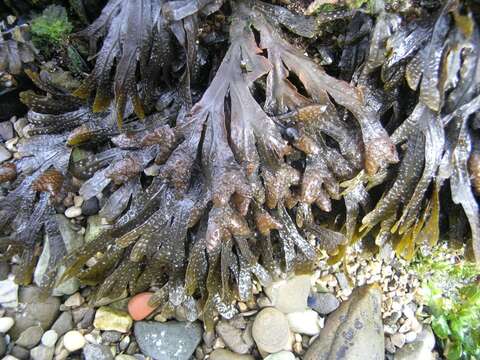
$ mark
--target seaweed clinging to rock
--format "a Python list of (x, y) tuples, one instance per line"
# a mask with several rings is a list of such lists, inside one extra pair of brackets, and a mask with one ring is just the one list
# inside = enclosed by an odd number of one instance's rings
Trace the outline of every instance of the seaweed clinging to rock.
[[(29, 283), (41, 245), (50, 249), (49, 266), (41, 283), (46, 289), (74, 277), (95, 289), (92, 301), (97, 304), (149, 290), (149, 305), (167, 317), (178, 309), (191, 321), (201, 316), (210, 330), (217, 314), (230, 319), (236, 314), (235, 300), (250, 301), (255, 285), (266, 285), (286, 273), (311, 271), (319, 252), (328, 253), (331, 262), (339, 261), (354, 242), (376, 243), (377, 250), (391, 241), (399, 256), (411, 258), (418, 244), (427, 240), (433, 244), (440, 236), (439, 220), (455, 205), (455, 215), (466, 217), (470, 226), (462, 230), (472, 238), (473, 254), (479, 258), (478, 187), (479, 128), (475, 113), (479, 107), (478, 67), (479, 59), (478, 27), (468, 7), (453, 1), (403, 17), (380, 8), (376, 14), (348, 12), (310, 17), (293, 13), (281, 6), (255, 0), (223, 1), (110, 0), (95, 22), (76, 35), (90, 38), (92, 55), (97, 52), (97, 42), (103, 40), (91, 74), (82, 82), (48, 63), (33, 63), (23, 70), (37, 89), (21, 93), (20, 98), (29, 108), (13, 157), (0, 165), (0, 183), (5, 193), (0, 199), (1, 253), (6, 256), (21, 255), (18, 281)], [(317, 41), (328, 42), (319, 31), (329, 21), (342, 21), (346, 15), (354, 17), (348, 28), (332, 26), (326, 30), (344, 34), (340, 63), (321, 67), (316, 56)], [(86, 243), (72, 249), (62, 244), (63, 212), (77, 225), (87, 227)], [(99, 204), (92, 213), (70, 203), (73, 195), (83, 201)], [(229, 43), (225, 49), (221, 34), (227, 28)]]

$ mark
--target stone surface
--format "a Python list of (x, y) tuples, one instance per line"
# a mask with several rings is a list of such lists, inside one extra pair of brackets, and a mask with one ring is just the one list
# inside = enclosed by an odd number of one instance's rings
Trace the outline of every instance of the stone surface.
[(17, 345), (16, 345), (12, 348), (11, 353), (12, 355), (21, 360), (28, 360), (30, 357), (30, 353), (28, 350), (21, 347)]
[(191, 323), (186, 323), (174, 321), (169, 321), (164, 323), (139, 321), (135, 323), (134, 330), (135, 336), (142, 353), (153, 358), (155, 360), (171, 359), (184, 360), (189, 360), (200, 342), (202, 335), (202, 331), (201, 324), (197, 322)]
[(74, 207), (74, 206), (65, 210), (65, 216), (68, 218), (74, 218), (79, 216), (82, 215), (82, 209), (77, 207)]
[(284, 313), (297, 312), (307, 309), (307, 300), (311, 286), (311, 276), (306, 275), (292, 277), (286, 280), (278, 281), (265, 288), (265, 292), (271, 301), (274, 307)]
[(11, 269), (9, 263), (5, 261), (0, 261), (0, 281), (3, 281), (7, 279)]
[(54, 355), (54, 348), (48, 347), (42, 346), (44, 345), (39, 345), (31, 350), (30, 352), (31, 358), (33, 360), (52, 360)]
[(85, 346), (86, 342), (85, 338), (84, 337), (79, 331), (73, 330), (66, 333), (63, 339), (63, 344), (66, 349), (71, 352), (81, 349)]
[(41, 326), (33, 326), (28, 328), (21, 333), (19, 337), (16, 341), (16, 344), (25, 348), (30, 349), (37, 345), (40, 341), (42, 337), (44, 332)]
[(295, 356), (292, 352), (286, 351), (282, 351), (274, 354), (271, 354), (264, 359), (265, 360), (295, 360)]
[(99, 202), (97, 198), (93, 197), (83, 202), (81, 206), (81, 213), (86, 216), (91, 216), (97, 214), (99, 210)]
[(0, 305), (5, 308), (13, 308), (17, 307), (18, 303), (18, 290), (19, 286), (15, 283), (13, 275), (10, 275), (6, 280), (0, 281)]
[(12, 155), (1, 143), (0, 145), (0, 163), (5, 162), (3, 161), (9, 160), (12, 156)]
[(0, 333), (6, 333), (13, 327), (14, 323), (14, 322), (13, 318), (9, 317), (2, 317), (4, 318), (0, 318)]
[(291, 335), (287, 318), (282, 312), (274, 308), (265, 308), (258, 313), (254, 321), (252, 329), (252, 335), (259, 349), (268, 353), (273, 353), (287, 349), (290, 345), (291, 339)]
[(435, 345), (435, 338), (433, 333), (430, 327), (425, 327), (414, 342), (407, 344), (397, 351), (395, 355), (395, 360), (433, 360), (434, 358), (432, 352)]
[(339, 308), (328, 317), (325, 326), (320, 335), (312, 344), (302, 359), (307, 360), (362, 360), (366, 359), (373, 360), (379, 360), (384, 359), (385, 348), (384, 343), (384, 337), (381, 313), (381, 302), (382, 294), (381, 290), (377, 285), (366, 286), (355, 289), (350, 298), (341, 304)]
[(114, 357), (109, 347), (108, 347), (104, 345), (88, 344), (84, 347), (83, 351), (83, 355), (84, 353), (85, 360), (114, 360)]
[(49, 329), (52, 324), (58, 316), (60, 304), (60, 299), (55, 297), (50, 297), (46, 298), (42, 292), (42, 290), (34, 286), (30, 286), (20, 288), (19, 295), (19, 302), (22, 303), (22, 311), (15, 313), (15, 324), (11, 330), (10, 333), (13, 339), (17, 339), (21, 332), (27, 329), (28, 327), (37, 325), (41, 326), (44, 330)]
[(73, 322), (71, 313), (67, 311), (68, 312), (63, 312), (54, 323), (51, 328), (53, 330), (60, 336), (64, 335), (65, 333), (73, 328)]
[(136, 295), (131, 298), (128, 303), (128, 311), (133, 320), (138, 321), (145, 319), (149, 315), (156, 309), (148, 305), (148, 301), (149, 301), (153, 294), (152, 292), (145, 292)]
[(317, 335), (321, 329), (320, 324), (320, 319), (317, 312), (313, 310), (309, 309), (301, 312), (290, 313), (286, 315), (290, 326), (290, 328), (293, 332), (307, 335), (312, 336)]
[(123, 311), (112, 308), (106, 306), (102, 306), (97, 310), (94, 321), (94, 328), (101, 330), (112, 330), (120, 332), (125, 333), (129, 331), (132, 325), (132, 319), (129, 314)]
[(322, 315), (327, 315), (334, 311), (339, 307), (340, 303), (338, 299), (334, 295), (330, 293), (314, 293), (308, 297), (308, 306)]
[(122, 333), (115, 331), (104, 331), (101, 336), (103, 344), (104, 343), (114, 343), (119, 342), (122, 336)]
[(4, 122), (0, 122), (0, 141), (5, 141), (10, 139), (14, 137), (13, 124), (9, 121), (2, 121)]
[(76, 292), (67, 299), (64, 303), (65, 306), (68, 307), (78, 307), (83, 304), (85, 300), (84, 299), (79, 292)]
[(249, 330), (242, 330), (241, 328), (237, 328), (228, 322), (226, 321), (219, 321), (215, 328), (217, 333), (222, 339), (228, 348), (234, 352), (240, 354), (244, 354), (249, 353), (252, 347), (253, 343), (249, 341), (248, 336), (247, 337), (243, 334)]
[(42, 344), (47, 347), (54, 347), (58, 339), (58, 335), (56, 331), (54, 330), (47, 330), (43, 335), (41, 339)]
[(255, 359), (252, 355), (238, 354), (225, 349), (218, 349), (213, 351), (210, 355), (209, 359), (212, 360), (255, 360)]

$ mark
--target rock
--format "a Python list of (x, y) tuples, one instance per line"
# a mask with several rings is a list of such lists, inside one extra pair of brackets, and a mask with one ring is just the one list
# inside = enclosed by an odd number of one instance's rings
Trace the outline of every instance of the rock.
[(16, 341), (16, 344), (25, 348), (30, 349), (31, 349), (39, 343), (42, 337), (44, 332), (42, 328), (39, 326), (33, 326), (28, 328), (21, 333), (19, 337)]
[(9, 140), (14, 137), (13, 124), (9, 121), (3, 121), (5, 122), (0, 122), (0, 141), (5, 141)]
[(1, 360), (19, 360), (19, 359), (11, 355), (8, 355), (6, 356)]
[(128, 347), (129, 346), (131, 341), (130, 336), (126, 336), (120, 341), (119, 345), (120, 351), (125, 351)]
[(126, 312), (111, 308), (112, 307), (102, 306), (97, 310), (94, 321), (94, 328), (101, 330), (114, 330), (119, 332), (124, 333), (128, 332), (132, 326), (132, 318)]
[(385, 348), (384, 343), (384, 337), (381, 313), (381, 304), (382, 292), (379, 286), (373, 285), (358, 288), (354, 290), (349, 300), (342, 302), (339, 308), (328, 317), (325, 326), (320, 335), (311, 345), (302, 360), (362, 360), (366, 359), (373, 360), (377, 360), (384, 359)]
[(108, 347), (104, 345), (88, 344), (84, 347), (83, 351), (83, 355), (84, 353), (85, 360), (114, 360), (114, 357), (109, 347)]
[(212, 360), (254, 360), (255, 358), (251, 355), (243, 355), (232, 352), (228, 350), (222, 349), (218, 349), (213, 351), (210, 355), (209, 359)]
[(124, 354), (120, 354), (115, 357), (115, 360), (137, 360), (137, 358), (133, 356)]
[(270, 353), (274, 353), (283, 350), (288, 349), (291, 343), (291, 335), (287, 318), (282, 312), (274, 308), (265, 308), (258, 313), (254, 321), (252, 329), (252, 334), (253, 338), (260, 350)]
[(15, 345), (12, 349), (10, 354), (21, 360), (27, 360), (30, 358), (30, 354), (29, 350), (25, 349), (24, 348), (17, 345)]
[(403, 347), (406, 341), (405, 335), (401, 333), (397, 333), (395, 334), (394, 334), (390, 337), (392, 344), (399, 348)]
[(200, 323), (196, 322), (192, 323), (186, 323), (174, 321), (169, 321), (164, 323), (139, 321), (135, 323), (134, 330), (135, 336), (142, 353), (153, 358), (155, 360), (171, 359), (182, 360), (189, 360), (200, 342), (202, 334), (202, 329)]
[(308, 306), (320, 314), (325, 315), (329, 314), (334, 311), (339, 307), (340, 303), (338, 299), (334, 295), (330, 293), (314, 293), (308, 297)]
[(2, 357), (6, 354), (7, 350), (7, 344), (6, 340), (4, 336), (0, 336), (0, 357)]
[(31, 350), (30, 352), (31, 358), (33, 360), (52, 360), (54, 355), (54, 348), (48, 347), (42, 346), (44, 345), (39, 345)]
[(65, 210), (65, 216), (68, 218), (74, 218), (79, 216), (82, 215), (82, 209), (74, 206), (72, 207), (70, 207)]
[(64, 347), (69, 351), (72, 352), (76, 351), (83, 348), (85, 346), (86, 342), (85, 338), (84, 337), (80, 332), (75, 330), (71, 330), (64, 335), (63, 342)]
[(9, 317), (2, 317), (4, 318), (0, 318), (0, 333), (6, 334), (13, 326), (14, 324), (14, 322), (13, 318)]
[(0, 281), (3, 281), (7, 279), (10, 272), (10, 265), (8, 262), (4, 261), (0, 261)]
[(85, 329), (93, 325), (93, 323), (95, 315), (95, 309), (91, 308), (88, 308), (86, 312), (84, 314), (80, 322), (80, 327), (84, 329)]
[(417, 335), (414, 331), (410, 331), (410, 332), (405, 333), (405, 341), (406, 343), (410, 343), (414, 341), (415, 341), (415, 340), (417, 336)]
[(45, 298), (42, 290), (34, 286), (30, 286), (20, 288), (19, 295), (19, 302), (23, 304), (22, 311), (15, 314), (15, 324), (10, 332), (11, 336), (15, 339), (19, 336), (21, 332), (32, 326), (39, 325), (43, 329), (49, 329), (52, 324), (58, 316), (60, 304), (60, 299), (53, 297)]
[(320, 319), (317, 312), (311, 309), (301, 312), (296, 312), (287, 314), (287, 319), (289, 323), (290, 329), (293, 332), (307, 335), (312, 336), (319, 334), (321, 329), (320, 324)]
[(149, 292), (145, 292), (136, 295), (131, 298), (128, 303), (128, 311), (133, 320), (139, 321), (144, 319), (153, 312), (155, 308), (148, 305), (148, 301), (149, 301), (153, 294), (153, 293)]
[(54, 347), (58, 339), (58, 335), (56, 331), (54, 330), (47, 330), (43, 335), (41, 339), (42, 344), (47, 347)]
[(73, 325), (72, 316), (70, 312), (63, 312), (58, 318), (55, 322), (51, 328), (51, 330), (55, 331), (59, 337), (63, 335), (68, 331), (72, 329), (73, 329)]
[(81, 206), (81, 213), (86, 216), (91, 216), (97, 214), (99, 211), (99, 202), (96, 196), (93, 197), (83, 202)]
[(67, 299), (64, 303), (65, 306), (75, 308), (73, 307), (78, 307), (83, 304), (85, 300), (84, 299), (79, 292), (76, 292)]
[(0, 281), (0, 305), (5, 308), (16, 308), (18, 304), (18, 290), (19, 286), (14, 282), (14, 275), (10, 275), (6, 280)]
[(264, 359), (265, 360), (295, 360), (295, 356), (292, 352), (286, 351), (282, 351), (277, 353), (271, 354)]
[(243, 331), (240, 329), (235, 327), (228, 322), (224, 321), (219, 321), (215, 328), (217, 333), (222, 339), (228, 348), (236, 353), (241, 354), (245, 354), (249, 352), (252, 347), (252, 343), (244, 340)]
[(348, 280), (346, 276), (343, 272), (339, 272), (341, 273), (336, 273), (335, 276), (341, 289), (345, 291), (346, 290), (351, 290), (351, 288)]
[(299, 276), (295, 276), (289, 279), (275, 282), (265, 288), (265, 292), (271, 301), (273, 306), (282, 312), (287, 313), (301, 311), (307, 309), (307, 300), (311, 286), (311, 278), (307, 275), (303, 275)]
[(101, 334), (102, 342), (107, 343), (114, 343), (119, 342), (122, 336), (122, 333), (115, 331), (106, 331)]
[(22, 131), (24, 127), (28, 125), (28, 120), (25, 118), (21, 118), (14, 122), (14, 128), (17, 133), (20, 137), (24, 137), (24, 135)]
[(12, 157), (12, 155), (1, 143), (0, 146), (0, 163), (2, 163), (8, 160)]
[(434, 358), (432, 354), (432, 351), (435, 345), (435, 338), (432, 331), (430, 327), (425, 327), (414, 342), (407, 344), (397, 351), (395, 355), (395, 360), (433, 360)]

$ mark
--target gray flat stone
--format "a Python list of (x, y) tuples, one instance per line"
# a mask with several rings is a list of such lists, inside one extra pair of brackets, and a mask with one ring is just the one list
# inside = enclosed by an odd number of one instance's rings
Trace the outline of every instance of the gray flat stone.
[(196, 322), (192, 323), (169, 321), (164, 323), (139, 321), (135, 323), (134, 330), (135, 336), (142, 353), (153, 358), (155, 360), (171, 359), (182, 360), (189, 360), (202, 338), (202, 329), (200, 323)]

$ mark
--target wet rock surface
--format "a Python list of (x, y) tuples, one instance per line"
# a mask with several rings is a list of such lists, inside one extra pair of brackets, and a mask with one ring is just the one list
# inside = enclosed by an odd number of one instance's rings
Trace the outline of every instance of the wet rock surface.
[(153, 358), (155, 360), (169, 359), (188, 360), (201, 340), (202, 336), (202, 332), (201, 325), (197, 322), (188, 324), (183, 322), (171, 321), (164, 323), (139, 321), (135, 323), (134, 329), (134, 333), (142, 353)]
[(384, 359), (385, 353), (383, 327), (381, 315), (381, 307), (382, 295), (378, 286), (365, 286), (355, 290), (350, 299), (342, 303), (338, 309), (327, 318), (325, 325), (319, 338), (315, 340), (304, 356), (304, 360), (357, 360), (366, 359), (379, 360)]

